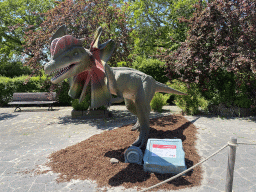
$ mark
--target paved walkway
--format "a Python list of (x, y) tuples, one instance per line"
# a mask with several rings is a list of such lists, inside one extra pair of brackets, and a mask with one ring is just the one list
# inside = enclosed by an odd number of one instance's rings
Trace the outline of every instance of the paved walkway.
[[(47, 107), (26, 108), (22, 108), (23, 112), (13, 112), (15, 108), (0, 108), (0, 192), (16, 191), (23, 192), (59, 191), (63, 192), (68, 191), (84, 191), (92, 192), (97, 191), (96, 184), (90, 181), (85, 181), (73, 180), (70, 182), (57, 184), (55, 180), (58, 175), (51, 172), (43, 175), (34, 175), (21, 173), (23, 171), (32, 169), (47, 162), (47, 156), (53, 152), (84, 140), (95, 134), (98, 134), (107, 129), (111, 129), (135, 122), (136, 118), (127, 111), (124, 106), (113, 106), (109, 109), (113, 111), (115, 118), (108, 120), (74, 120), (70, 118), (71, 111), (71, 107), (55, 107), (55, 111), (47, 111)], [(223, 119), (215, 117), (197, 116), (184, 116), (189, 120), (198, 128), (198, 133), (197, 148), (202, 158), (206, 157), (225, 145), (231, 136), (236, 136), (239, 142), (245, 142), (256, 143), (256, 121), (253, 119), (244, 119), (240, 118), (232, 119)], [(240, 145), (237, 150), (233, 190), (235, 192), (256, 192), (256, 146)], [(204, 192), (217, 192), (224, 191), (227, 163), (227, 159), (228, 149), (222, 150), (222, 152), (203, 164), (204, 174), (204, 180), (200, 187), (181, 190), (178, 192), (191, 192), (195, 191)], [(178, 112), (181, 110), (174, 106), (164, 106), (165, 113), (161, 114), (157, 113), (151, 113), (151, 118)], [(109, 191), (121, 191), (121, 187), (108, 190)], [(137, 191), (133, 189), (128, 191)]]

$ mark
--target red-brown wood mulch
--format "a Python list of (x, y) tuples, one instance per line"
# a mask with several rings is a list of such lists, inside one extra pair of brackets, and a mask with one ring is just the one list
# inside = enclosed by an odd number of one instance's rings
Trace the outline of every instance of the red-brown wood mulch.
[[(126, 188), (131, 188), (138, 187), (138, 189), (149, 187), (169, 178), (173, 175), (167, 174), (148, 173), (143, 171), (143, 165), (124, 163), (124, 152), (135, 140), (138, 136), (139, 132), (130, 130), (133, 125), (128, 125), (120, 128), (104, 132), (93, 136), (88, 139), (77, 144), (58, 151), (53, 153), (49, 157), (49, 161), (46, 165), (50, 167), (52, 172), (60, 173), (57, 182), (67, 182), (72, 179), (93, 180), (98, 184), (98, 187), (109, 187), (122, 186)], [(188, 168), (194, 165), (200, 161), (200, 157), (197, 153), (195, 146), (197, 129), (193, 124), (188, 121), (181, 115), (173, 115), (150, 120), (150, 126), (151, 128), (149, 138), (157, 138), (161, 139), (168, 138), (172, 139), (177, 138), (182, 139), (183, 144), (183, 148), (185, 152), (185, 161)], [(198, 186), (201, 184), (202, 176), (202, 168), (199, 166), (185, 176), (180, 177), (168, 183), (162, 185), (153, 190), (163, 189), (174, 190), (191, 187)], [(120, 162), (116, 164), (110, 164), (110, 158), (117, 158)]]

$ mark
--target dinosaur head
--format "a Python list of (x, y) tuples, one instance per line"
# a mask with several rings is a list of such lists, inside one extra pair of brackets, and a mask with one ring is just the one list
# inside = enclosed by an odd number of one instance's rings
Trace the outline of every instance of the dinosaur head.
[(77, 39), (73, 37), (70, 35), (65, 35), (65, 36), (58, 38), (53, 39), (50, 50), (51, 50), (51, 58), (50, 62), (45, 65), (44, 68), (46, 74), (52, 74), (53, 72), (54, 76), (51, 78), (52, 83), (56, 84), (62, 81), (67, 78), (72, 77), (86, 70), (90, 70), (91, 66), (89, 65), (91, 64), (90, 59), (90, 51), (82, 47), (83, 39)]
[(66, 26), (61, 26), (52, 37), (51, 48), (51, 60), (44, 66), (45, 74), (55, 74), (51, 79), (52, 83), (56, 84), (62, 81), (67, 78), (71, 79), (70, 80), (70, 86), (69, 95), (73, 98), (79, 98), (80, 103), (85, 97), (87, 85), (91, 82), (92, 105), (91, 107), (95, 108), (104, 105), (109, 102), (110, 98), (110, 94), (108, 90), (107, 79), (104, 68), (105, 64), (109, 59), (113, 52), (114, 48), (114, 42), (110, 40), (103, 44), (99, 44), (99, 40), (102, 30), (101, 26), (95, 31), (94, 37), (89, 50), (82, 47), (84, 39), (76, 39), (70, 35), (66, 35)]

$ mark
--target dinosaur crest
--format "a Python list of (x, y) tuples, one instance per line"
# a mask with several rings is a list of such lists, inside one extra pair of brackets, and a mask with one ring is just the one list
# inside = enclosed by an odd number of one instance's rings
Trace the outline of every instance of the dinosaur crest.
[(82, 40), (76, 38), (70, 35), (66, 35), (60, 38), (57, 38), (52, 41), (50, 50), (51, 52), (52, 58), (57, 57), (62, 53), (66, 51), (70, 48), (76, 46), (82, 46)]

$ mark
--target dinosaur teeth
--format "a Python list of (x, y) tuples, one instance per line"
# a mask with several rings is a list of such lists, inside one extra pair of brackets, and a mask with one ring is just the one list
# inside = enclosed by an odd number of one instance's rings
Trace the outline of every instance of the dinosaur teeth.
[(56, 79), (71, 69), (75, 64), (72, 64), (66, 67), (53, 70), (52, 73), (56, 73), (57, 71), (57, 74), (51, 79), (54, 80)]

